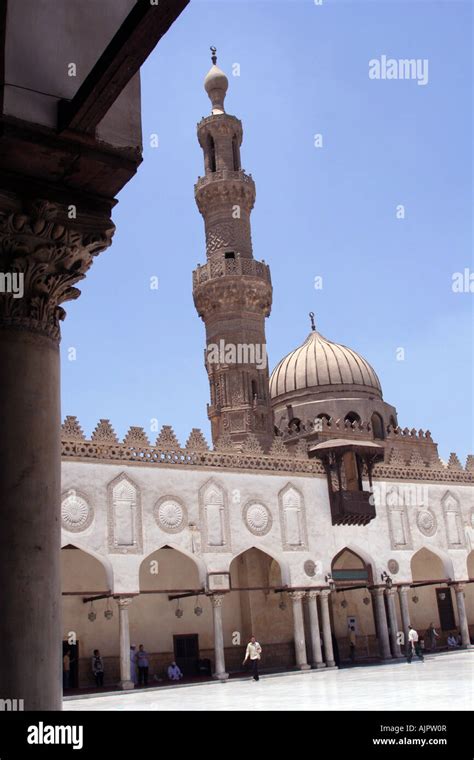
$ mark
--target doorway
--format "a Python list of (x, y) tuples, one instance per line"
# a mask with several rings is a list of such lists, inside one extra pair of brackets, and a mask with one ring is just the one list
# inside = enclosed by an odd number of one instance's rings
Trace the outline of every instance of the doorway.
[(436, 588), (436, 594), (441, 630), (446, 631), (450, 631), (456, 628), (453, 606), (452, 600), (451, 589), (449, 588)]
[(198, 634), (188, 634), (184, 635), (173, 635), (174, 645), (174, 657), (177, 664), (184, 676), (195, 676), (199, 671), (199, 639)]

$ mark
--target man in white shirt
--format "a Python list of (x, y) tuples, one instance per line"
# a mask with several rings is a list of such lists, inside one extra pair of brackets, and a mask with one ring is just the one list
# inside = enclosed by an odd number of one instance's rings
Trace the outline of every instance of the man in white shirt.
[(417, 657), (422, 661), (424, 661), (424, 658), (421, 652), (418, 633), (411, 625), (409, 625), (408, 642), (408, 651), (407, 660), (410, 664), (414, 653), (416, 653)]
[(169, 680), (178, 681), (182, 678), (183, 678), (183, 675), (180, 669), (177, 665), (176, 662), (172, 662), (168, 668), (167, 672)]
[(258, 681), (259, 680), (258, 665), (261, 655), (262, 649), (260, 645), (256, 640), (254, 636), (252, 636), (250, 641), (247, 646), (245, 658), (243, 662), (244, 666), (249, 657), (251, 662), (253, 675), (253, 680)]

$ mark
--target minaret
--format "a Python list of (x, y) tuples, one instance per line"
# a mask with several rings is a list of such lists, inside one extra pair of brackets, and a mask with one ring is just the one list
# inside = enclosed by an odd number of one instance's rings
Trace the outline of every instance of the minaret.
[(239, 119), (224, 112), (224, 101), (228, 85), (227, 76), (218, 68), (215, 48), (211, 48), (213, 64), (204, 81), (204, 86), (212, 104), (211, 115), (203, 118), (197, 126), (198, 140), (204, 153), (205, 177), (199, 177), (195, 187), (196, 202), (205, 223), (207, 263), (193, 271), (193, 294), (195, 306), (206, 327), (205, 363), (210, 383), (211, 402), (208, 407), (214, 445), (223, 434), (229, 434), (237, 449), (245, 441), (249, 433), (255, 434), (265, 451), (272, 443), (274, 426), (269, 390), (269, 380), (264, 321), (271, 311), (272, 289), (269, 266), (253, 259), (250, 226), (250, 214), (255, 201), (255, 187), (252, 177), (243, 171), (240, 164), (240, 147), (242, 140), (242, 125)]

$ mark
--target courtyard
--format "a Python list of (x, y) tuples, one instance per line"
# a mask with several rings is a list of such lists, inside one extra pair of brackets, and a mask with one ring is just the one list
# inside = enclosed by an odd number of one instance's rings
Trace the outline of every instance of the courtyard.
[(65, 711), (98, 710), (178, 711), (287, 710), (397, 710), (474, 710), (474, 650), (445, 654), (427, 655), (424, 662), (415, 660), (410, 665), (404, 660), (385, 665), (363, 666), (339, 670), (317, 671), (262, 677), (258, 683), (248, 678), (186, 686), (176, 686), (115, 694), (97, 697), (66, 698), (63, 705)]

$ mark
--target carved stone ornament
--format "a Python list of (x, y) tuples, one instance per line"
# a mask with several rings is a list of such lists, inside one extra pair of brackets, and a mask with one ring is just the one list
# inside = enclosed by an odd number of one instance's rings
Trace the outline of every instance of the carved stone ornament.
[(399, 563), (394, 559), (390, 559), (387, 564), (388, 569), (389, 571), (392, 575), (396, 575), (399, 571)]
[(306, 560), (304, 563), (304, 570), (305, 574), (309, 577), (314, 577), (316, 574), (316, 563), (312, 560)]
[(109, 228), (96, 234), (86, 234), (58, 220), (59, 206), (44, 200), (36, 200), (29, 204), (27, 211), (12, 210), (0, 211), (0, 273), (9, 274), (21, 284), (21, 297), (16, 297), (14, 292), (0, 293), (0, 322), (2, 326), (42, 334), (57, 343), (60, 337), (60, 324), (66, 313), (60, 304), (79, 297), (80, 291), (74, 285), (84, 278), (95, 256), (110, 245), (114, 227), (110, 221)]
[(416, 519), (418, 530), (424, 535), (428, 537), (434, 535), (437, 530), (437, 521), (435, 515), (430, 509), (418, 510)]
[(159, 528), (164, 531), (170, 533), (177, 533), (183, 530), (187, 523), (187, 515), (185, 506), (176, 497), (170, 496), (163, 496), (156, 504), (154, 508), (154, 516)]
[(255, 535), (262, 536), (267, 534), (271, 530), (272, 524), (272, 518), (270, 513), (266, 506), (258, 502), (252, 501), (247, 504), (244, 509), (244, 518), (245, 524), (248, 530)]
[(91, 524), (94, 517), (94, 513), (85, 496), (72, 489), (64, 493), (62, 499), (61, 508), (62, 528), (69, 532), (81, 532), (86, 530)]

